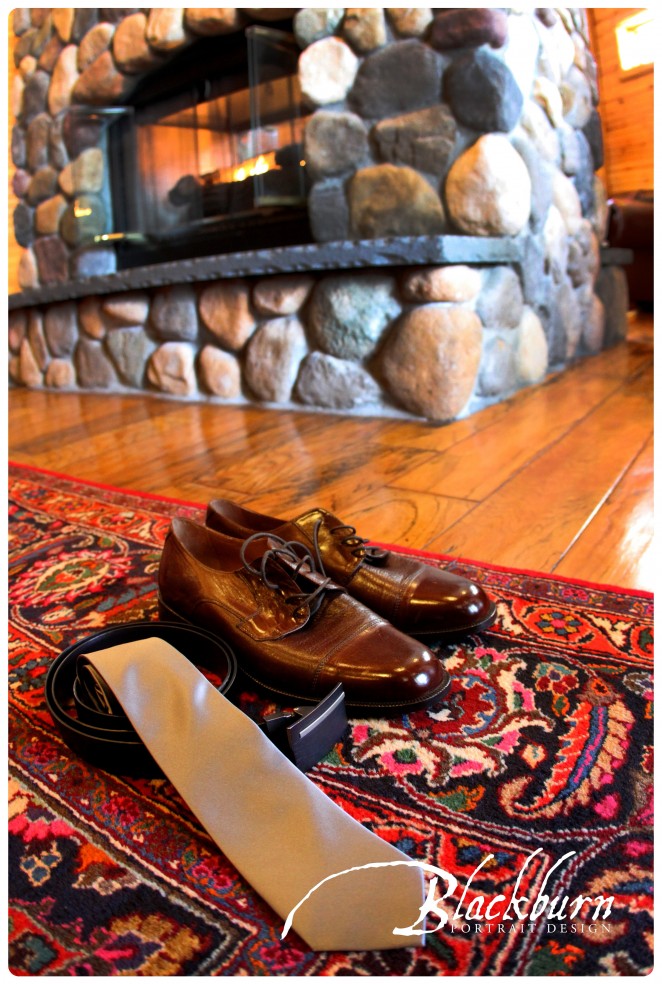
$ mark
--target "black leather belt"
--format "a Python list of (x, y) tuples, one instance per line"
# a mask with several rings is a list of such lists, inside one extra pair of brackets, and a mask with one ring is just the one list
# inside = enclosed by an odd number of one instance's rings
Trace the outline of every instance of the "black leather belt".
[[(104, 682), (85, 658), (85, 654), (155, 636), (166, 641), (197, 666), (207, 670), (220, 680), (218, 691), (225, 695), (230, 691), (237, 675), (237, 662), (234, 653), (223, 640), (198, 627), (176, 623), (142, 621), (125, 623), (86, 637), (65, 649), (50, 666), (45, 684), (45, 698), (50, 713), (65, 742), (89, 762), (116, 774), (149, 776), (160, 775), (161, 771)], [(262, 727), (277, 747), (302, 770), (306, 771), (319, 761), (342, 736), (347, 725), (342, 686), (338, 686), (317, 705), (266, 715)]]

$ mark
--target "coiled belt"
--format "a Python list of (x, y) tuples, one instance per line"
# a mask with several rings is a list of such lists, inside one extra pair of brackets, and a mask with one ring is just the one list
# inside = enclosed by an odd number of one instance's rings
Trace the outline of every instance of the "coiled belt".
[[(45, 686), (45, 697), (48, 709), (66, 744), (91, 763), (115, 774), (149, 776), (160, 775), (161, 771), (110, 691), (85, 658), (86, 654), (156, 636), (166, 641), (197, 666), (207, 670), (219, 680), (217, 690), (226, 696), (235, 682), (238, 668), (235, 654), (223, 640), (198, 627), (166, 622), (136, 621), (109, 628), (84, 638), (65, 649), (50, 665)], [(317, 705), (266, 715), (261, 727), (275, 743), (303, 772), (312, 767), (342, 735), (347, 725), (342, 686), (338, 686)]]

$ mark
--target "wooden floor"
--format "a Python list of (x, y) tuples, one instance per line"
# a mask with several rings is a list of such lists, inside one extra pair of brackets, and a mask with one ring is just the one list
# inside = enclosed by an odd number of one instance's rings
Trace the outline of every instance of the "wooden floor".
[(315, 504), (326, 506), (373, 539), (486, 561), (634, 588), (653, 590), (653, 317), (632, 314), (628, 341), (500, 404), (451, 425), (439, 426), (405, 420), (390, 420), (191, 403), (131, 396), (62, 394), (16, 389), (9, 393), (9, 457), (85, 479), (203, 503), (215, 495), (226, 496), (275, 515), (289, 516)]

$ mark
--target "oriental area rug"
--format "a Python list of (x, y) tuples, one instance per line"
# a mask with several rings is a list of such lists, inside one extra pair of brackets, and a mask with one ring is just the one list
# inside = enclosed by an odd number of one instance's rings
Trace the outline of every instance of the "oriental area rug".
[[(203, 507), (90, 484), (19, 465), (9, 472), (9, 968), (17, 976), (373, 976), (533, 976), (646, 975), (652, 969), (652, 702), (653, 602), (651, 595), (420, 553), (426, 563), (451, 567), (480, 583), (497, 602), (498, 618), (490, 630), (435, 649), (452, 676), (451, 690), (438, 705), (395, 718), (350, 718), (347, 734), (309, 774), (311, 780), (350, 815), (414, 859), (452, 874), (457, 883), (431, 919), (426, 946), (369, 952), (313, 952), (292, 932), (283, 941), (280, 920), (220, 853), (166, 778), (121, 778), (89, 765), (63, 743), (44, 702), (44, 684), (49, 665), (64, 647), (104, 627), (138, 619), (156, 619), (156, 577), (163, 540), (175, 513), (203, 521)], [(229, 697), (254, 719), (277, 708), (264, 694), (241, 688)]]

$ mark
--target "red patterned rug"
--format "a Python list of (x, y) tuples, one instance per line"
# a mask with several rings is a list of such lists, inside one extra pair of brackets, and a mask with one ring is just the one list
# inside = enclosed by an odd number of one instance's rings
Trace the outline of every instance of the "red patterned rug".
[[(445, 928), (429, 935), (426, 947), (367, 953), (313, 953), (291, 933), (283, 942), (278, 918), (224, 860), (166, 779), (123, 779), (91, 768), (64, 745), (46, 710), (43, 687), (48, 665), (64, 646), (102, 627), (139, 618), (156, 618), (155, 582), (160, 550), (172, 514), (203, 518), (201, 507), (110, 489), (18, 466), (9, 469), (10, 641), (9, 967), (16, 975), (228, 975), (315, 976), (645, 975), (652, 969), (652, 702), (653, 600), (645, 594), (425, 555), (428, 563), (450, 565), (484, 585), (498, 603), (498, 619), (490, 631), (438, 650), (454, 680), (448, 697), (436, 707), (391, 720), (351, 720), (347, 736), (309, 776), (348, 812), (414, 858), (451, 872), (458, 880)], [(232, 698), (253, 715), (273, 707), (260, 695), (247, 692)]]

